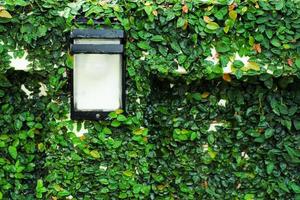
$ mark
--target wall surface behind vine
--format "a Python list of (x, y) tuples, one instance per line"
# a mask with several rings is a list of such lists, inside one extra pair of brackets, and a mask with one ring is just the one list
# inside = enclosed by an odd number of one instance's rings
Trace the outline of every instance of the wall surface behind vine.
[[(0, 195), (0, 199), (138, 199), (300, 199), (300, 180), (299, 175), (300, 153), (300, 92), (299, 88), (300, 50), (300, 2), (296, 0), (203, 1), (185, 0), (128, 1), (64, 0), (0, 0)], [(72, 69), (73, 58), (69, 53), (69, 34), (73, 28), (94, 28), (99, 29), (104, 27), (121, 28), (126, 31), (126, 72), (127, 102), (126, 113), (122, 110), (117, 110), (101, 121), (73, 121), (69, 119), (70, 105), (70, 86), (67, 81)], [(27, 68), (15, 69), (23, 59)], [(87, 23), (78, 23), (79, 18), (85, 18)]]

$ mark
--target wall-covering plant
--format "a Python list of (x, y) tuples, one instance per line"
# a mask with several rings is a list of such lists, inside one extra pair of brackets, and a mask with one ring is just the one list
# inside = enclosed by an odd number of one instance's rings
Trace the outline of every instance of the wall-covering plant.
[[(300, 88), (300, 4), (299, 0), (212, 0), (158, 0), (154, 1), (134, 0), (121, 1), (111, 0), (0, 0), (0, 199), (28, 200), (33, 199), (170, 199), (242, 199), (246, 200), (263, 199), (300, 199)], [(104, 28), (102, 27), (123, 28), (127, 36), (126, 51), (127, 83), (127, 113), (120, 110), (110, 113), (106, 120), (98, 121), (73, 121), (69, 119), (69, 92), (68, 79), (72, 66), (72, 57), (69, 53), (69, 33), (74, 28)], [(11, 67), (11, 60), (24, 57), (28, 60), (30, 70), (20, 71)], [(79, 130), (85, 130), (86, 134), (78, 137)], [(46, 94), (41, 91), (41, 87), (46, 87)], [(84, 18), (86, 22), (77, 22)]]

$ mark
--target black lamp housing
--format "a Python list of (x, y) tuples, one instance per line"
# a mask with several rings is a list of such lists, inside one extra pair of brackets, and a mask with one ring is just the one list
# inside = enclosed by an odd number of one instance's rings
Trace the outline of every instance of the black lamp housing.
[[(107, 114), (117, 109), (125, 109), (125, 72), (124, 51), (125, 35), (123, 30), (110, 29), (104, 28), (106, 29), (76, 29), (72, 31), (70, 37), (72, 41), (70, 46), (71, 54), (74, 55), (74, 62), (71, 81), (72, 90), (71, 103), (71, 119), (78, 120), (98, 120), (107, 116)], [(106, 104), (106, 108), (96, 105), (103, 100), (102, 104)], [(112, 102), (107, 96), (113, 96)], [(118, 86), (115, 88), (108, 88), (112, 86)], [(104, 74), (108, 72), (111, 74)], [(104, 80), (102, 84), (101, 80)]]

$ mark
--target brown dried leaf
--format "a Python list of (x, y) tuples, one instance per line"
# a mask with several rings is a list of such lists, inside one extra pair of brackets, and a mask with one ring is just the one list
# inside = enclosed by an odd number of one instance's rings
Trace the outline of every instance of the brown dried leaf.
[(293, 61), (290, 57), (288, 60), (287, 58), (287, 62), (289, 66), (293, 66)]
[(153, 10), (152, 13), (154, 16), (157, 16), (158, 14), (157, 10)]
[(202, 187), (206, 189), (208, 188), (208, 183), (209, 182), (205, 181), (203, 182), (202, 183)]
[(206, 23), (212, 22), (213, 21), (210, 17), (206, 16), (203, 17), (203, 18)]
[(260, 133), (264, 133), (266, 131), (262, 128), (259, 128), (258, 131)]
[(147, 137), (143, 137), (143, 141), (147, 143), (148, 142), (148, 138)]
[(223, 77), (222, 77), (224, 81), (229, 82), (231, 82), (231, 78), (229, 74), (223, 74)]
[(231, 11), (235, 9), (236, 5), (234, 2), (233, 4), (232, 4), (228, 6), (228, 10)]
[(81, 137), (80, 135), (80, 140), (82, 141), (86, 138), (83, 134)]
[(255, 44), (254, 43), (253, 48), (257, 53), (261, 53), (261, 45), (259, 44)]
[(183, 27), (183, 30), (186, 30), (188, 26), (188, 21), (186, 20)]
[(182, 12), (184, 13), (188, 13), (188, 6), (185, 4), (186, 5), (182, 6)]

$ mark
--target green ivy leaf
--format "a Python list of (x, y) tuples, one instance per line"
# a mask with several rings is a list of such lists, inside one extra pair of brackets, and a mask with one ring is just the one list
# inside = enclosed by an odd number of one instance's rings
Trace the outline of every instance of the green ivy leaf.
[(109, 128), (105, 127), (104, 127), (102, 131), (104, 134), (112, 134), (112, 132)]
[(244, 64), (243, 62), (239, 60), (235, 60), (233, 63), (233, 66), (236, 68), (241, 68), (245, 65)]
[(246, 131), (247, 134), (251, 136), (256, 138), (261, 136), (261, 135), (258, 131), (253, 129), (250, 129)]
[(197, 137), (197, 133), (196, 132), (192, 132), (191, 135), (190, 140), (191, 138), (191, 141), (195, 140)]
[(276, 47), (280, 47), (281, 45), (281, 43), (279, 39), (275, 38), (274, 37), (271, 41), (271, 44)]
[(4, 91), (0, 89), (0, 97), (4, 97), (5, 96), (5, 92)]
[(276, 1), (275, 6), (276, 10), (281, 10), (284, 6), (284, 1), (282, 0), (278, 1)]
[(228, 9), (225, 7), (222, 8), (215, 13), (214, 16), (219, 20), (223, 20), (226, 14), (228, 13)]
[(165, 39), (160, 35), (154, 35), (156, 36), (152, 36), (151, 40), (157, 42), (163, 41)]
[(70, 192), (66, 190), (61, 190), (63, 191), (60, 191), (57, 193), (58, 197), (62, 197), (70, 195)]
[(116, 127), (118, 127), (122, 124), (117, 120), (113, 120), (111, 124), (111, 126)]
[(121, 121), (126, 121), (127, 119), (124, 115), (120, 114), (119, 116), (118, 114), (117, 120), (123, 122)]
[(300, 120), (298, 119), (294, 119), (293, 122), (294, 126), (296, 130), (300, 130)]
[(15, 119), (14, 125), (16, 130), (20, 130), (21, 129), (23, 124), (22, 121), (21, 121), (17, 119), (16, 121)]
[(244, 196), (244, 200), (254, 200), (255, 195), (253, 194), (247, 194)]
[(16, 159), (17, 157), (17, 153), (18, 155), (17, 150), (15, 146), (9, 146), (8, 150), (10, 155), (13, 159)]
[(300, 69), (300, 58), (298, 58), (295, 60), (295, 64), (298, 69)]
[(284, 145), (286, 150), (287, 150), (288, 154), (292, 157), (295, 156), (296, 157), (300, 157), (300, 152), (293, 149), (287, 145)]
[(118, 116), (116, 112), (111, 112), (107, 115), (112, 119), (117, 118), (117, 116)]
[(166, 21), (170, 21), (175, 18), (175, 15), (173, 11), (171, 10), (167, 10), (166, 13), (167, 14)]
[(293, 182), (290, 184), (291, 189), (296, 193), (299, 194), (300, 192), (300, 186)]
[(40, 37), (45, 36), (48, 29), (45, 25), (42, 25), (38, 27), (37, 31), (37, 35)]
[(151, 48), (148, 42), (142, 41), (140, 42), (138, 42), (137, 45), (138, 47), (144, 50), (148, 50), (151, 49)]
[(212, 145), (215, 141), (214, 135), (213, 134), (209, 134), (208, 137), (208, 143)]
[(177, 21), (177, 28), (179, 28), (184, 26), (186, 20), (184, 18), (180, 17), (179, 17)]
[(100, 183), (104, 185), (108, 185), (109, 183), (108, 179), (103, 178), (99, 180)]
[(14, 5), (23, 6), (23, 7), (29, 5), (29, 2), (27, 2), (23, 0), (14, 0), (13, 3), (14, 1)]
[(270, 162), (267, 166), (267, 173), (270, 174), (273, 172), (275, 166), (274, 163)]
[(269, 39), (271, 39), (273, 36), (273, 31), (269, 29), (267, 31), (266, 29), (266, 34)]
[(173, 41), (171, 44), (172, 49), (173, 49), (178, 52), (181, 52), (181, 49), (178, 43), (179, 42)]
[(148, 5), (144, 7), (144, 9), (148, 16), (152, 15), (153, 7), (149, 5)]
[(121, 19), (121, 22), (122, 26), (126, 29), (124, 30), (129, 30), (131, 27), (129, 20), (130, 19), (124, 18), (126, 19)]
[(44, 188), (42, 179), (38, 179), (36, 187), (36, 197), (40, 199), (40, 197), (41, 199), (43, 195), (41, 195), (47, 191), (45, 187)]
[(206, 27), (210, 30), (217, 30), (220, 26), (215, 22), (210, 22), (208, 23), (207, 23)]
[(11, 87), (12, 85), (6, 77), (2, 74), (0, 74), (0, 87), (6, 87), (4, 88)]
[(229, 44), (228, 44), (224, 42), (218, 42), (216, 46), (216, 48), (217, 52), (224, 53), (230, 51), (230, 47)]
[(270, 128), (266, 130), (264, 134), (266, 139), (272, 137), (274, 132), (274, 129)]
[(192, 96), (194, 99), (198, 101), (202, 99), (201, 96), (201, 94), (199, 93), (193, 93)]
[(289, 193), (290, 192), (288, 188), (284, 182), (279, 182), (278, 184), (279, 188), (283, 190), (284, 191)]
[(72, 55), (68, 54), (67, 55), (66, 64), (68, 68), (73, 69), (73, 67), (74, 57)]

